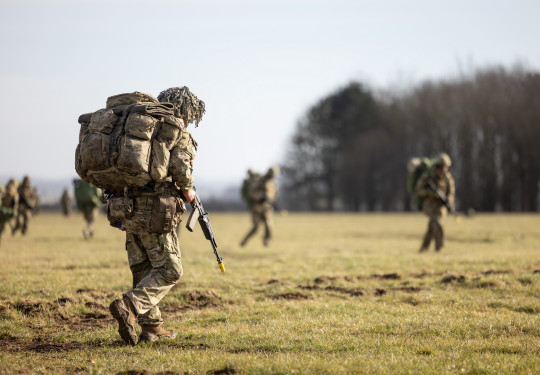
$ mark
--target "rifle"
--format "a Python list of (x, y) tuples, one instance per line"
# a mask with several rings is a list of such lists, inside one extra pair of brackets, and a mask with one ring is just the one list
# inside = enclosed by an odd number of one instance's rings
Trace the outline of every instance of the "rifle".
[(202, 204), (199, 196), (194, 187), (195, 193), (195, 203), (191, 202), (192, 207), (192, 211), (190, 215), (186, 224), (186, 228), (191, 232), (193, 232), (197, 221), (199, 222), (206, 239), (210, 241), (212, 245), (214, 253), (217, 259), (218, 265), (222, 273), (226, 271), (223, 262), (223, 258), (218, 255), (217, 249), (217, 245), (211, 225), (209, 219), (208, 214), (205, 210)]
[(453, 211), (452, 207), (446, 196), (435, 184), (432, 179), (427, 179), (427, 183), (430, 188), (436, 195), (447, 208), (449, 212)]

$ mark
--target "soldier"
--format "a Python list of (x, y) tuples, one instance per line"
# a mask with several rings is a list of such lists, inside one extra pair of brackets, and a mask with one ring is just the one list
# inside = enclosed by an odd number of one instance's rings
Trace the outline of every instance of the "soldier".
[(12, 178), (7, 184), (6, 188), (0, 185), (0, 245), (1, 243), (2, 235), (5, 228), (6, 223), (17, 215), (18, 203), (18, 182)]
[(19, 200), (19, 205), (17, 217), (15, 223), (15, 225), (12, 230), (12, 236), (19, 230), (21, 230), (22, 235), (25, 235), (28, 229), (29, 222), (32, 217), (32, 212), (36, 209), (38, 200), (37, 193), (35, 189), (31, 187), (31, 181), (29, 176), (24, 176), (22, 183), (18, 188)]
[[(169, 162), (169, 175), (164, 182), (151, 182), (143, 188), (130, 189), (126, 197), (125, 192), (107, 192), (109, 214), (113, 211), (116, 204), (123, 206), (122, 199), (134, 200), (134, 212), (130, 218), (124, 218), (115, 224), (126, 231), (126, 247), (128, 259), (133, 278), (133, 288), (110, 305), (110, 311), (118, 322), (120, 335), (125, 342), (134, 345), (139, 341), (155, 341), (161, 338), (175, 339), (176, 335), (173, 331), (162, 328), (163, 320), (158, 304), (177, 282), (183, 273), (176, 229), (182, 213), (185, 208), (184, 203), (192, 202), (195, 198), (192, 170), (197, 144), (188, 130), (183, 129), (181, 135), (170, 150), (170, 160), (164, 161), (165, 168)], [(168, 102), (174, 104), (175, 118), (183, 128), (194, 121), (197, 127), (205, 111), (204, 102), (200, 100), (185, 87), (174, 87), (161, 92), (158, 97), (159, 102)], [(160, 233), (149, 228), (151, 221), (160, 222), (154, 216), (156, 203), (162, 199), (172, 203), (165, 209), (173, 213), (172, 219)], [(138, 338), (134, 326), (137, 321), (143, 331)]]
[(273, 209), (276, 203), (277, 193), (277, 188), (273, 178), (279, 175), (279, 167), (271, 167), (263, 177), (254, 174), (246, 189), (247, 193), (245, 198), (251, 213), (253, 226), (239, 245), (244, 247), (249, 239), (257, 232), (260, 222), (263, 222), (265, 230), (263, 241), (264, 246), (268, 246), (272, 237), (272, 217)]
[(416, 184), (415, 193), (419, 199), (423, 200), (421, 204), (422, 210), (429, 218), (428, 227), (419, 252), (423, 252), (427, 251), (432, 240), (435, 239), (435, 250), (440, 252), (444, 243), (444, 234), (441, 219), (445, 217), (447, 213), (447, 206), (453, 208), (455, 193), (454, 181), (449, 169), (451, 165), (451, 159), (447, 154), (441, 153), (437, 157), (433, 166), (421, 175)]
[(248, 176), (244, 180), (242, 184), (241, 191), (241, 196), (250, 210), (254, 206), (255, 202), (252, 192), (255, 188), (258, 180), (262, 177), (260, 174), (249, 168), (247, 172)]
[(76, 204), (79, 211), (83, 213), (84, 219), (86, 223), (86, 227), (82, 231), (84, 239), (89, 239), (93, 237), (94, 233), (94, 223), (98, 215), (102, 202), (102, 193), (100, 189), (79, 179), (75, 179), (73, 182), (74, 183)]
[(64, 190), (61, 197), (61, 205), (63, 214), (67, 217), (71, 214), (71, 199), (69, 194), (68, 189), (64, 189)]

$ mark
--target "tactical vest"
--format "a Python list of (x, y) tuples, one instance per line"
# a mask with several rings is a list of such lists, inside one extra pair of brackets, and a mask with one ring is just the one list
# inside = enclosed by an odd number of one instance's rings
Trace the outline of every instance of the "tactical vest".
[(170, 103), (161, 103), (151, 95), (136, 92), (109, 97), (105, 108), (92, 113), (83, 114), (79, 118), (80, 127), (79, 143), (76, 149), (75, 168), (79, 176), (86, 182), (103, 189), (120, 192), (124, 187), (132, 188), (141, 187), (152, 181), (161, 182), (167, 178), (169, 171), (170, 151), (178, 140), (184, 127), (183, 121), (174, 116), (174, 106)]

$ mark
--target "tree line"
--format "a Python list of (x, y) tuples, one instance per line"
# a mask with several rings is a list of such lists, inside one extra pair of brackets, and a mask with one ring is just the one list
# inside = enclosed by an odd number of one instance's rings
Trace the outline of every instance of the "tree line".
[(292, 210), (395, 211), (410, 209), (410, 199), (405, 188), (407, 176), (406, 163), (413, 156), (433, 156), (440, 152), (447, 152), (453, 160), (452, 170), (456, 183), (456, 205), (458, 210), (474, 209), (480, 211), (538, 211), (540, 172), (540, 74), (522, 66), (507, 68), (498, 66), (480, 69), (451, 79), (435, 81), (430, 79), (404, 91), (375, 92), (360, 82), (353, 82), (323, 98), (313, 105), (298, 122), (283, 164), (282, 188), (288, 193), (282, 195), (281, 204)]

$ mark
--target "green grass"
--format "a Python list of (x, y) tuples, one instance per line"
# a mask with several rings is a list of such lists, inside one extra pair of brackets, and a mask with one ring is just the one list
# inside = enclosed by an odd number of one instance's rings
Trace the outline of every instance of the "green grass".
[(153, 374), (268, 374), (357, 373), (540, 374), (540, 215), (480, 215), (457, 222), (452, 216), (445, 221), (447, 244), (442, 252), (417, 253), (428, 220), (418, 214), (295, 214), (275, 217), (275, 240), (269, 248), (262, 247), (261, 233), (242, 249), (237, 244), (250, 227), (248, 214), (210, 214), (227, 272), (221, 274), (209, 245), (198, 228), (194, 234), (182, 229), (180, 238), (184, 276), (162, 303), (165, 326), (178, 332), (177, 339), (130, 347), (120, 342), (115, 323), (108, 313), (108, 304), (129, 288), (131, 278), (124, 248), (124, 233), (109, 227), (105, 219), (100, 216), (94, 240), (82, 240), (83, 217), (42, 214), (34, 219), (27, 237), (5, 235), (0, 252), (0, 374), (49, 373), (114, 374), (127, 372)]

